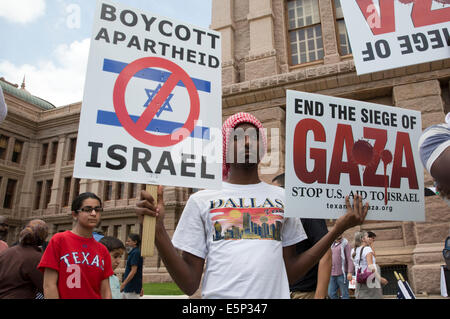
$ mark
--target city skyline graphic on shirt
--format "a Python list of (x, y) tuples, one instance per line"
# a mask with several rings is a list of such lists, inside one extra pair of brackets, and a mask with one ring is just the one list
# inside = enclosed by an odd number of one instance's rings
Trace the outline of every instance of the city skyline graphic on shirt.
[(210, 210), (210, 213), (214, 215), (211, 219), (214, 227), (213, 236), (213, 241), (226, 240), (259, 239), (257, 240), (274, 240), (281, 241), (281, 232), (284, 209), (276, 208), (218, 208)]

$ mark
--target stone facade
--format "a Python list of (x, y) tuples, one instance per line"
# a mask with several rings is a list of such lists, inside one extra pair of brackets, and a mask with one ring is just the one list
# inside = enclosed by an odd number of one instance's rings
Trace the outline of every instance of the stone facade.
[[(351, 55), (341, 56), (338, 42), (333, 0), (319, 0), (324, 59), (304, 64), (291, 65), (288, 35), (286, 0), (212, 0), (212, 28), (222, 33), (223, 118), (240, 111), (251, 112), (260, 119), (268, 130), (269, 151), (260, 167), (261, 178), (267, 182), (284, 170), (285, 109), (287, 89), (316, 93), (418, 110), (422, 112), (423, 127), (443, 122), (445, 113), (450, 112), (450, 59), (357, 76)], [(16, 88), (4, 93), (9, 109), (8, 117), (0, 126), (0, 135), (8, 137), (5, 153), (0, 159), (0, 214), (8, 216), (10, 225), (9, 245), (16, 241), (20, 230), (26, 222), (34, 218), (41, 218), (49, 224), (51, 234), (73, 227), (69, 204), (78, 192), (91, 191), (97, 193), (104, 202), (105, 210), (100, 228), (107, 234), (119, 237), (124, 242), (129, 232), (140, 232), (133, 209), (137, 200), (131, 185), (113, 182), (111, 187), (103, 181), (72, 179), (73, 159), (70, 154), (73, 141), (77, 135), (81, 103), (46, 110), (32, 99), (24, 99), (20, 89)], [(441, 253), (444, 239), (450, 234), (450, 208), (438, 198), (426, 198), (426, 222), (368, 222), (343, 234), (352, 242), (353, 234), (359, 230), (373, 230), (377, 235), (376, 247), (377, 261), (381, 266), (407, 265), (409, 281), (416, 293), (439, 294), (439, 265), (444, 263)], [(165, 190), (166, 210), (166, 227), (172, 235), (185, 203), (192, 190), (167, 186)], [(156, 251), (155, 257), (145, 259), (144, 281), (171, 281)], [(12, 208), (4, 208), (4, 199), (7, 192), (8, 180), (16, 180)], [(20, 160), (17, 164), (11, 160), (16, 140), (24, 142)], [(432, 177), (425, 171), (425, 186), (432, 186)], [(37, 198), (40, 181), (41, 195)], [(48, 153), (43, 163), (43, 152)], [(145, 185), (137, 185), (138, 191)], [(334, 222), (328, 221), (331, 228)]]
[[(80, 115), (81, 103), (46, 110), (33, 103), (33, 97), (28, 93), (13, 87), (4, 80), (0, 80), (5, 94), (5, 99), (8, 106), (8, 116), (0, 126), (0, 136), (6, 136), (8, 141), (4, 155), (0, 161), (0, 214), (8, 217), (10, 228), (8, 234), (8, 245), (17, 241), (19, 232), (28, 221), (36, 218), (43, 219), (49, 226), (50, 231), (49, 238), (55, 233), (73, 228), (70, 206), (76, 194), (88, 191), (94, 192), (102, 199), (105, 210), (102, 214), (102, 222), (99, 228), (105, 235), (115, 236), (125, 242), (128, 234), (141, 232), (134, 210), (139, 192), (146, 185), (136, 185), (133, 193), (131, 184), (112, 182), (107, 196), (107, 183), (103, 181), (81, 179), (77, 180), (72, 178), (74, 161), (71, 153), (72, 143), (76, 140)], [(165, 223), (170, 235), (174, 231), (178, 218), (191, 190), (179, 188), (167, 187), (165, 191), (167, 210)], [(171, 280), (156, 252), (154, 257), (145, 257), (144, 274), (144, 281), (163, 282)], [(4, 200), (9, 179), (17, 181), (14, 189), (13, 202), (10, 208), (5, 208)], [(18, 163), (11, 161), (16, 140), (24, 143)], [(118, 268), (118, 273), (123, 273), (124, 263)], [(38, 182), (42, 183), (39, 189)]]

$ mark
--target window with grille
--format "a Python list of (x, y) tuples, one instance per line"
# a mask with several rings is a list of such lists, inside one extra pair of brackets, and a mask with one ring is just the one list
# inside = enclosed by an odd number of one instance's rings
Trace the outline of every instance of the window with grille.
[(51, 195), (52, 189), (53, 180), (47, 180), (46, 183), (46, 188), (44, 208), (47, 209), (51, 199)]
[(7, 184), (4, 200), (3, 208), (11, 209), (13, 206), (14, 196), (16, 188), (17, 180), (12, 179), (8, 179)]
[(104, 184), (104, 201), (107, 201), (112, 200), (112, 182), (110, 181), (106, 181)]
[(73, 161), (75, 158), (75, 154), (76, 148), (77, 138), (71, 138), (70, 141), (69, 146), (69, 150), (68, 159), (69, 161)]
[(42, 192), (43, 186), (43, 181), (38, 181), (36, 185), (35, 199), (34, 202), (34, 209), (38, 209), (40, 208), (40, 204)]
[(323, 59), (324, 55), (322, 33), (320, 16), (318, 0), (291, 0), (287, 2), (288, 8), (288, 24), (290, 48), (291, 60), (291, 64), (294, 65), (310, 62)]
[(9, 140), (9, 137), (4, 135), (0, 135), (0, 159), (2, 159), (4, 160), (6, 156), (6, 153)]
[(124, 197), (124, 189), (125, 191), (124, 183), (117, 183), (116, 186), (116, 199), (123, 199)]
[(344, 19), (344, 17), (341, 5), (341, 0), (334, 0), (336, 16), (336, 20), (338, 36), (338, 43), (340, 50), (341, 55), (347, 55), (352, 53), (352, 51), (349, 40)]
[(137, 196), (137, 184), (131, 183), (128, 186), (128, 197), (129, 199), (134, 198), (138, 197)]
[(41, 166), (46, 164), (48, 151), (49, 145), (48, 143), (44, 143), (42, 146), (41, 155), (41, 162), (40, 164)]
[(11, 161), (15, 163), (20, 163), (21, 159), (22, 152), (23, 150), (24, 142), (20, 141), (21, 140), (16, 140), (14, 144), (13, 152), (12, 156)]
[(69, 205), (70, 191), (71, 182), (72, 178), (71, 177), (67, 177), (65, 178), (64, 179), (63, 195), (63, 199), (62, 206), (65, 207)]
[(58, 149), (58, 142), (56, 141), (57, 142), (52, 142), (52, 149), (51, 153), (50, 164), (54, 164), (56, 162)]

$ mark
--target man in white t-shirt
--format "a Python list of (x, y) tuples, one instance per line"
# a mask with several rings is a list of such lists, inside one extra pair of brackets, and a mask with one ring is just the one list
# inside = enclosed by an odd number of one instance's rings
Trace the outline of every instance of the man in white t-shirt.
[[(347, 229), (363, 223), (369, 206), (363, 206), (360, 197), (356, 198), (353, 209), (347, 197), (348, 213), (336, 221), (335, 227), (315, 245), (301, 255), (296, 255), (295, 244), (305, 239), (306, 235), (298, 218), (284, 218), (284, 189), (262, 182), (258, 175), (258, 165), (265, 152), (266, 142), (262, 125), (253, 115), (246, 113), (238, 113), (227, 119), (223, 126), (224, 150), (224, 162), (223, 171), (224, 181), (222, 190), (208, 190), (200, 191), (190, 196), (171, 241), (164, 227), (164, 211), (162, 186), (158, 190), (157, 204), (149, 193), (143, 191), (136, 212), (138, 216), (148, 215), (156, 217), (155, 244), (168, 271), (181, 290), (190, 296), (198, 289), (206, 260), (206, 266), (202, 284), (202, 298), (250, 298), (254, 299), (283, 298), (290, 299), (289, 282), (293, 283), (306, 273), (313, 265), (317, 264), (336, 238)], [(175, 248), (182, 250), (181, 257)], [(261, 143), (263, 150), (259, 152)]]
[(450, 206), (450, 137), (450, 113), (448, 113), (445, 119), (446, 123), (439, 124), (430, 126), (424, 130), (419, 140), (418, 145), (419, 152), (423, 165), (434, 179), (437, 190), (439, 194), (447, 203)]

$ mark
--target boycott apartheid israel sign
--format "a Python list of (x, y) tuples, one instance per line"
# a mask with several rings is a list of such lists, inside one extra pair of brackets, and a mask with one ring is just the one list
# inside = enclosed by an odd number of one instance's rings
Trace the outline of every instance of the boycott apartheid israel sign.
[(221, 188), (222, 173), (221, 169), (222, 155), (221, 132), (221, 43), (219, 33), (187, 24), (108, 1), (98, 1), (95, 16), (78, 136), (74, 172), (75, 177), (82, 178), (175, 186), (207, 188)]
[(422, 129), (420, 112), (371, 103), (288, 90), (287, 94), (286, 121), (286, 215), (310, 218), (326, 218), (335, 219), (346, 213), (345, 196), (349, 195), (351, 204), (356, 194), (362, 195), (363, 201), (370, 204), (367, 220), (424, 221), (424, 175), (417, 148)]
[(432, 61), (450, 58), (450, 0), (341, 0), (342, 7), (356, 68), (358, 74), (364, 74)]

